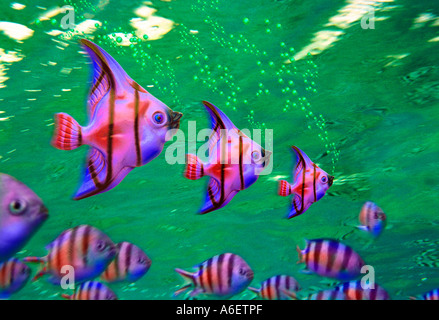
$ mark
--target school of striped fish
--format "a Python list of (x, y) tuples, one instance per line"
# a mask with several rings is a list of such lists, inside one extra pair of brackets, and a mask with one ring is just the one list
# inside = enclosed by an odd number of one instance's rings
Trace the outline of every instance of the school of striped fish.
[[(71, 293), (60, 292), (59, 297), (70, 300), (115, 300), (119, 298), (110, 286), (117, 282), (134, 283), (147, 274), (152, 262), (143, 248), (137, 244), (124, 241), (116, 243), (102, 231), (90, 225), (81, 225), (65, 230), (46, 246), (47, 255), (42, 257), (29, 257), (19, 260), (15, 256), (43, 226), (49, 216), (48, 210), (42, 200), (25, 184), (6, 174), (0, 172), (0, 299), (8, 299), (33, 281), (50, 281), (58, 291), (65, 275), (65, 265), (74, 268), (74, 289)], [(113, 57), (91, 41), (84, 39), (80, 42), (92, 61), (93, 79), (87, 101), (89, 124), (83, 127), (67, 113), (56, 113), (55, 118), (55, 131), (52, 141), (54, 147), (64, 150), (72, 150), (85, 144), (91, 146), (85, 164), (83, 181), (73, 198), (79, 200), (112, 190), (136, 167), (148, 164), (161, 153), (166, 142), (179, 127), (182, 114), (172, 110), (129, 77)], [(365, 288), (360, 280), (365, 262), (356, 251), (339, 240), (322, 237), (318, 239), (306, 239), (306, 246), (302, 249), (297, 246), (298, 262), (306, 265), (302, 272), (337, 281), (335, 287), (306, 295), (300, 295), (301, 286), (293, 276), (284, 274), (274, 275), (257, 285), (252, 283), (256, 274), (243, 257), (233, 253), (219, 253), (195, 265), (192, 272), (175, 267), (175, 271), (185, 281), (170, 299), (181, 295), (189, 299), (229, 299), (248, 289), (256, 299), (278, 300), (387, 300), (391, 297), (378, 283), (372, 288)], [(204, 214), (224, 208), (241, 191), (251, 187), (269, 162), (272, 154), (247, 136), (217, 107), (206, 101), (202, 101), (211, 119), (212, 133), (209, 140), (209, 158), (205, 163), (195, 155), (187, 153), (184, 177), (193, 181), (209, 175), (207, 191), (200, 213)], [(285, 197), (293, 195), (288, 218), (293, 218), (306, 212), (309, 207), (323, 198), (336, 179), (320, 168), (298, 146), (292, 146), (294, 157), (293, 181), (279, 180), (278, 195)], [(375, 202), (367, 201), (361, 209), (357, 229), (365, 231), (375, 242), (385, 229), (387, 216)], [(412, 299), (439, 300), (439, 289), (435, 289)], [(37, 263), (41, 267), (33, 277), (28, 263)]]

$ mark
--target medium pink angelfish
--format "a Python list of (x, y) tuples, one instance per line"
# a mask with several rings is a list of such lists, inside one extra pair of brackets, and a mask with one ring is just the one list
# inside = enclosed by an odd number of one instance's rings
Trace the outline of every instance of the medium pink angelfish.
[(297, 216), (303, 213), (315, 202), (321, 199), (326, 193), (333, 183), (334, 177), (329, 175), (315, 164), (310, 159), (305, 153), (295, 146), (293, 146), (292, 149), (296, 156), (296, 163), (293, 171), (294, 181), (291, 186), (286, 180), (280, 180), (278, 193), (282, 196), (287, 196), (294, 194), (291, 210), (288, 216), (289, 219)]
[(240, 191), (246, 189), (256, 182), (260, 174), (266, 167), (269, 163), (271, 152), (267, 151), (237, 128), (227, 116), (220, 110), (209, 102), (203, 101), (203, 103), (211, 117), (212, 133), (209, 140), (209, 159), (205, 164), (195, 155), (188, 153), (185, 173), (185, 177), (192, 180), (196, 180), (206, 175), (210, 177), (204, 204), (201, 210), (201, 215), (221, 208), (228, 204), (235, 195)]

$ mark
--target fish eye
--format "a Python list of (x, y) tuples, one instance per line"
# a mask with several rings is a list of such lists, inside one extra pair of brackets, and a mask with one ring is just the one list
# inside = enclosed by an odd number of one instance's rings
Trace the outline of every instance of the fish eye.
[(327, 183), (328, 179), (326, 175), (324, 175), (323, 177), (322, 175), (321, 182), (323, 183)]
[(139, 264), (146, 264), (146, 260), (142, 258), (139, 258), (138, 261)]
[(158, 125), (161, 125), (165, 123), (166, 115), (163, 113), (159, 111), (158, 111), (154, 113), (152, 117), (154, 123)]
[(257, 161), (261, 159), (261, 155), (259, 151), (253, 151), (251, 154), (252, 159), (253, 161)]
[(23, 200), (17, 199), (18, 200), (13, 200), (9, 205), (9, 210), (12, 214), (16, 215), (20, 215), (21, 214), (25, 211), (27, 207), (27, 203)]
[(97, 250), (102, 252), (107, 246), (105, 242), (103, 241), (99, 241), (97, 245)]

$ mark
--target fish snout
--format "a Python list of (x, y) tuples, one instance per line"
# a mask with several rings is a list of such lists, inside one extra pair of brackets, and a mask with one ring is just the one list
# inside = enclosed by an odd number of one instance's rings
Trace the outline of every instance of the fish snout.
[(328, 176), (328, 183), (329, 187), (331, 187), (334, 181), (334, 176)]
[(178, 129), (180, 125), (180, 119), (182, 118), (183, 114), (179, 112), (171, 111), (170, 114), (170, 129)]
[(44, 222), (49, 216), (47, 207), (43, 204), (41, 204), (40, 207), (38, 214), (38, 215)]

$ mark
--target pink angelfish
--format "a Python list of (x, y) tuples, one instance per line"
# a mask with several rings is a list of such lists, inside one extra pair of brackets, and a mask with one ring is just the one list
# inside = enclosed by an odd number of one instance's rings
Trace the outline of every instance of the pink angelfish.
[(209, 159), (205, 164), (195, 155), (188, 153), (185, 173), (185, 177), (192, 180), (196, 180), (206, 175), (210, 177), (204, 204), (201, 210), (201, 215), (221, 208), (228, 204), (231, 200), (238, 192), (248, 188), (255, 183), (259, 175), (269, 163), (271, 152), (267, 151), (237, 128), (223, 112), (209, 102), (203, 101), (203, 103), (211, 117), (212, 127), (213, 132), (209, 140)]
[(82, 39), (81, 43), (93, 62), (93, 80), (87, 103), (89, 122), (88, 126), (82, 127), (69, 114), (59, 113), (55, 115), (55, 131), (52, 143), (54, 147), (63, 150), (72, 150), (84, 144), (91, 146), (87, 159), (85, 173), (82, 184), (73, 199), (77, 200), (92, 196), (109, 190), (117, 186), (132, 169), (146, 164), (158, 156), (162, 150), (167, 137), (168, 130), (178, 128), (182, 114), (173, 111), (130, 78), (118, 63), (107, 53), (101, 48), (88, 40)]
[(296, 163), (293, 171), (294, 181), (291, 186), (286, 180), (279, 181), (279, 188), (278, 193), (282, 196), (287, 196), (294, 194), (291, 210), (288, 216), (289, 219), (304, 213), (313, 203), (321, 199), (326, 193), (333, 183), (334, 177), (329, 175), (315, 164), (310, 159), (305, 153), (295, 146), (293, 146), (292, 149), (296, 156)]

